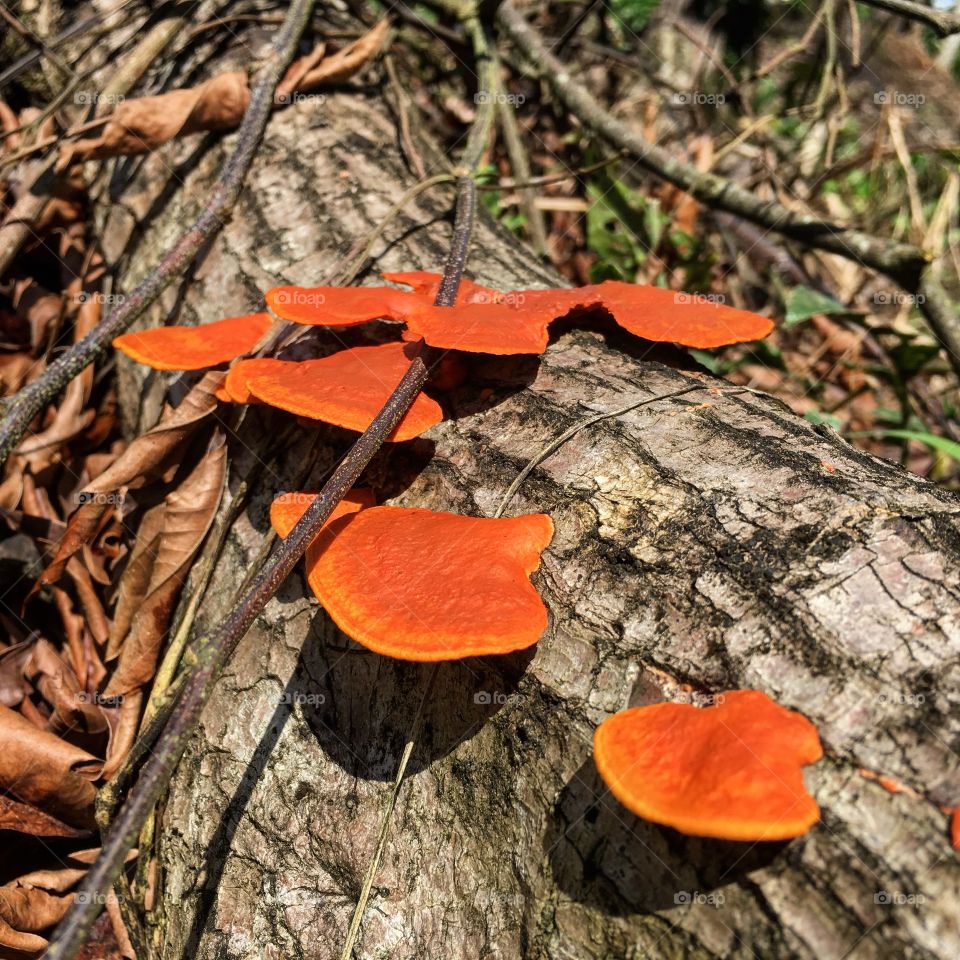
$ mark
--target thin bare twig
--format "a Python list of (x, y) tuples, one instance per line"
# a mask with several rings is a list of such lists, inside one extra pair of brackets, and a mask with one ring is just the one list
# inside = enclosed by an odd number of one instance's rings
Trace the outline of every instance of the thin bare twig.
[[(586, 127), (617, 148), (629, 151), (642, 166), (711, 207), (745, 219), (810, 247), (835, 253), (888, 276), (909, 293), (917, 295), (917, 303), (956, 372), (960, 375), (960, 321), (942, 288), (931, 275), (930, 254), (915, 245), (884, 239), (808, 214), (797, 213), (774, 200), (766, 200), (734, 182), (716, 174), (705, 173), (680, 160), (615, 119), (572, 74), (570, 70), (547, 50), (543, 40), (509, 1), (498, 8), (498, 22), (557, 97)], [(928, 287), (933, 296), (918, 296)]]
[[(170, 780), (219, 675), (235, 647), (299, 561), (341, 499), (353, 485), (421, 391), (429, 375), (427, 346), (421, 339), (419, 352), (376, 417), (347, 453), (294, 528), (252, 578), (245, 593), (231, 606), (231, 613), (215, 631), (197, 639), (188, 652), (192, 662), (175, 683), (176, 693), (163, 699), (144, 734), (156, 743), (134, 786), (103, 840), (101, 852), (78, 890), (75, 901), (55, 931), (45, 956), (51, 960), (69, 960), (81, 945), (99, 911), (104, 895), (121, 873), (125, 858)], [(453, 306), (462, 278), (476, 210), (476, 190), (472, 174), (485, 148), (494, 118), (493, 97), (481, 107), (472, 127), (458, 172), (456, 213), (450, 249), (435, 303), (439, 306)], [(310, 0), (295, 4), (284, 27), (274, 49), (291, 52), (310, 12)], [(465, 10), (465, 25), (478, 50), (486, 50), (486, 35), (472, 7)], [(490, 62), (481, 71), (494, 91), (497, 79)], [(145, 751), (136, 743), (130, 753), (142, 756)], [(168, 718), (161, 732), (160, 718)]]
[(893, 13), (903, 17), (923, 24), (933, 29), (941, 39), (960, 32), (960, 17), (956, 13), (944, 11), (938, 11), (926, 5), (908, 0), (858, 0), (868, 5)]
[[(33, 420), (77, 374), (91, 364), (107, 350), (113, 340), (147, 309), (174, 280), (185, 272), (201, 248), (229, 218), (274, 106), (274, 90), (292, 55), (288, 57), (285, 43), (289, 38), (289, 19), (278, 35), (273, 51), (252, 89), (249, 105), (238, 131), (236, 144), (213, 187), (211, 197), (192, 226), (185, 231), (157, 265), (119, 305), (84, 338), (64, 353), (39, 377), (19, 392), (7, 405), (0, 426), (0, 466), (9, 457)], [(298, 11), (302, 3), (291, 8), (291, 12)]]

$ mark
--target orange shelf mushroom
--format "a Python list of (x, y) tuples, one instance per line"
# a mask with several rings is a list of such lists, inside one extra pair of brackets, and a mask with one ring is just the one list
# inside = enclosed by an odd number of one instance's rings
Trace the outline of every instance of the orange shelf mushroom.
[[(280, 537), (285, 539), (290, 533), (307, 509), (317, 497), (316, 493), (293, 492), (280, 495), (272, 501), (270, 509), (270, 521), (273, 528)], [(323, 529), (342, 517), (347, 516), (374, 505), (375, 501), (371, 490), (364, 488), (357, 488), (348, 492), (334, 508), (324, 525)]]
[(950, 826), (951, 845), (955, 850), (960, 851), (960, 806), (953, 809), (951, 817)]
[(803, 834), (819, 819), (819, 808), (804, 786), (801, 768), (822, 758), (822, 749), (816, 729), (804, 716), (780, 706), (759, 690), (726, 692), (717, 705), (701, 709), (688, 704), (666, 703), (629, 709), (606, 719), (595, 731), (594, 756), (599, 772), (615, 797), (636, 815), (692, 835), (744, 841), (789, 839)]
[[(303, 361), (287, 361), (271, 359), (247, 361), (258, 365), (249, 375), (241, 368), (232, 386), (228, 376), (226, 387), (229, 392), (247, 390), (255, 399), (297, 415), (359, 431), (365, 430), (382, 407), (408, 368), (413, 357), (413, 350), (400, 343), (389, 343), (378, 346), (349, 348), (320, 359)], [(421, 393), (387, 439), (400, 441), (416, 437), (443, 419), (441, 407), (433, 399)]]
[(543, 353), (547, 348), (549, 324), (577, 310), (599, 308), (609, 313), (622, 328), (648, 340), (704, 349), (761, 339), (773, 331), (772, 321), (753, 313), (732, 308), (706, 297), (675, 292), (663, 288), (612, 281), (576, 288), (504, 292), (463, 280), (455, 307), (437, 307), (432, 302), (440, 283), (440, 274), (424, 271), (383, 273), (385, 279), (413, 287), (409, 292), (387, 287), (351, 288), (277, 288), (267, 293), (267, 302), (282, 317), (302, 323), (334, 325), (358, 324), (381, 318), (406, 322), (406, 339), (424, 338), (433, 347), (494, 354)]
[(269, 289), (265, 296), (268, 305), (280, 318), (306, 325), (339, 326), (352, 326), (376, 319), (403, 320), (412, 311), (423, 306), (426, 301), (420, 294), (388, 287), (343, 287), (327, 286), (312, 288), (285, 286)]
[(273, 319), (266, 312), (229, 318), (198, 326), (168, 326), (123, 334), (113, 340), (114, 346), (136, 361), (158, 370), (191, 371), (226, 363), (250, 352), (271, 328)]
[(539, 567), (541, 554), (553, 536), (553, 524), (548, 516), (536, 514), (500, 519), (467, 517), (422, 509), (385, 506), (367, 509), (329, 524), (307, 551), (307, 580), (331, 618), (348, 636), (375, 652), (398, 659), (427, 662), (506, 653), (534, 645), (547, 627), (547, 610), (528, 577)]

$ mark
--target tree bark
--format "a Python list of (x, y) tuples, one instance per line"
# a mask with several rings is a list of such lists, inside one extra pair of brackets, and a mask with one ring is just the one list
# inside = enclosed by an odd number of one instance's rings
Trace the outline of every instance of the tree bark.
[[(960, 504), (957, 497), (851, 447), (769, 397), (675, 366), (683, 357), (599, 328), (561, 332), (542, 359), (476, 358), (469, 383), (446, 398), (449, 418), (418, 441), (386, 448), (369, 469), (370, 483), (389, 502), (490, 516), (518, 472), (553, 438), (582, 419), (645, 399), (653, 402), (582, 429), (532, 471), (505, 512), (548, 512), (558, 531), (535, 581), (551, 611), (550, 630), (529, 654), (428, 666), (392, 661), (367, 652), (337, 633), (298, 575), (292, 578), (241, 643), (178, 770), (161, 822), (156, 917), (161, 957), (339, 957), (386, 811), (404, 744), (414, 744), (354, 953), (363, 958), (465, 958), (960, 957), (958, 858), (949, 845), (944, 807), (959, 802)], [(316, 283), (410, 186), (393, 119), (380, 97), (344, 92), (276, 114), (236, 213), (189, 279), (154, 310), (150, 322), (207, 321), (260, 308), (262, 291), (279, 283)], [(788, 844), (738, 844), (686, 837), (631, 816), (605, 789), (591, 760), (591, 732), (605, 718), (624, 707), (745, 687), (761, 689), (817, 724), (827, 753), (806, 778), (823, 811), (812, 833)], [(231, 442), (231, 490), (257, 462), (267, 462), (249, 506), (235, 523), (200, 617), (207, 624), (222, 616), (268, 529), (268, 502), (283, 489), (315, 489), (349, 437), (330, 428), (276, 450), (283, 414), (253, 408)], [(184, 144), (145, 160), (105, 214), (108, 252), (119, 262), (120, 289), (129, 289), (200, 202), (223, 152), (209, 141), (205, 150)], [(449, 195), (435, 191), (414, 201), (375, 250), (378, 269), (439, 269), (444, 259)], [(557, 282), (512, 236), (483, 220), (467, 265), (475, 279), (509, 289)], [(130, 428), (151, 423), (166, 381), (119, 363)], [(312, 452), (319, 457), (308, 481), (297, 479)], [(692, 386), (697, 390), (673, 399), (653, 399)], [(892, 793), (876, 777), (904, 785)]]

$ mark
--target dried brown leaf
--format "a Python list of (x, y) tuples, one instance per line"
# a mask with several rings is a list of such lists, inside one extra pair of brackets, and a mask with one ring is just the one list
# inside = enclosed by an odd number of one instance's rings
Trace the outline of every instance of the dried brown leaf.
[(246, 73), (242, 71), (229, 71), (217, 75), (197, 87), (169, 92), (161, 95), (127, 100), (118, 105), (98, 137), (79, 140), (65, 147), (64, 160), (86, 160), (121, 155), (145, 154), (175, 137), (201, 131), (227, 129), (237, 126), (249, 103), (250, 92)]
[(384, 18), (362, 36), (331, 56), (322, 58), (314, 64), (310, 62), (316, 59), (313, 54), (295, 61), (289, 68), (277, 88), (278, 99), (291, 94), (295, 91), (307, 91), (323, 84), (340, 83), (351, 77), (380, 53), (389, 33), (389, 21)]
[(160, 649), (178, 592), (189, 570), (190, 564), (213, 521), (223, 488), (226, 466), (226, 449), (223, 436), (218, 432), (213, 437), (205, 455), (181, 485), (167, 495), (164, 505), (163, 524), (147, 590), (133, 618), (126, 638), (110, 637), (113, 648), (122, 645), (118, 667), (106, 690), (106, 696), (124, 695), (142, 686), (152, 678)]
[(94, 756), (51, 733), (39, 729), (18, 713), (0, 705), (0, 788), (22, 802), (31, 804), (73, 826), (87, 828), (94, 827), (93, 802), (96, 792), (91, 781), (100, 773), (101, 763)]
[(106, 471), (90, 483), (80, 495), (81, 504), (69, 519), (67, 529), (52, 562), (38, 579), (34, 592), (43, 586), (55, 583), (60, 579), (71, 556), (92, 540), (102, 528), (111, 508), (116, 505), (116, 492), (123, 487), (139, 487), (166, 470), (177, 453), (203, 420), (216, 408), (217, 402), (214, 392), (222, 383), (225, 375), (221, 372), (209, 372), (199, 381), (175, 409), (167, 408), (157, 426), (136, 439)]
[(72, 838), (82, 836), (85, 831), (74, 828), (32, 805), (15, 800), (11, 797), (0, 794), (0, 829), (17, 832), (39, 837), (63, 837)]
[[(176, 137), (202, 131), (228, 129), (238, 126), (249, 102), (250, 92), (245, 71), (229, 71), (217, 75), (199, 86), (154, 96), (127, 100), (119, 105), (106, 123), (99, 136), (81, 139), (64, 145), (60, 159), (61, 168), (76, 161), (146, 153)], [(389, 23), (385, 18), (364, 35), (331, 56), (325, 57), (323, 47), (292, 63), (277, 89), (278, 102), (283, 102), (296, 90), (310, 90), (322, 84), (340, 83), (352, 76), (379, 53), (389, 32)]]

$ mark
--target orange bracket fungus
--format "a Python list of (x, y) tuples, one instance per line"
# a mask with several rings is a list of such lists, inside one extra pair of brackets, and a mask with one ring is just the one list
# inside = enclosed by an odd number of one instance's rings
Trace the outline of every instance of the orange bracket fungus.
[[(359, 431), (367, 427), (387, 400), (411, 361), (410, 348), (397, 342), (378, 346), (350, 348), (320, 359), (301, 361), (263, 360), (249, 361), (257, 364), (256, 374), (244, 377), (247, 390), (256, 399), (294, 414)], [(442, 420), (442, 410), (435, 400), (420, 393), (390, 436), (390, 440), (404, 440), (417, 436)]]
[[(578, 310), (600, 308), (635, 335), (701, 348), (762, 338), (773, 328), (770, 320), (701, 298), (652, 287), (610, 282), (579, 288), (502, 292), (460, 277), (454, 306), (434, 305), (442, 277), (427, 271), (384, 273), (386, 280), (410, 287), (275, 287), (266, 293), (267, 304), (281, 318), (305, 325), (352, 326), (379, 319), (403, 324), (397, 340), (378, 345), (346, 348), (319, 359), (296, 361), (258, 357), (235, 362), (216, 395), (223, 402), (268, 404), (303, 418), (363, 432), (374, 420), (424, 344), (442, 349), (495, 354), (541, 354), (547, 349), (550, 322)], [(513, 651), (536, 643), (546, 626), (546, 611), (529, 579), (553, 533), (550, 518), (538, 514), (504, 519), (471, 518), (419, 509), (375, 507), (355, 499), (341, 504), (307, 552), (308, 581), (317, 596), (343, 631), (372, 650), (397, 658), (428, 661)], [(191, 370), (227, 362), (250, 352), (271, 326), (268, 314), (256, 314), (193, 327), (169, 327), (117, 337), (115, 346), (156, 369)], [(437, 402), (419, 391), (387, 439), (399, 441), (416, 437), (443, 419)], [(282, 537), (309, 502), (308, 495), (292, 494), (275, 502), (270, 515)], [(462, 380), (462, 369), (442, 365), (442, 355), (431, 359), (449, 384)]]
[(702, 709), (688, 704), (664, 703), (629, 709), (610, 717), (596, 729), (594, 742), (595, 762), (602, 777), (618, 801), (639, 816), (692, 835), (743, 841), (781, 840), (803, 835), (819, 818), (819, 808), (804, 786), (801, 768), (822, 758), (822, 750), (816, 729), (804, 716), (780, 706), (759, 690), (725, 692), (717, 705)]
[(393, 288), (281, 287), (267, 292), (267, 302), (282, 318), (304, 324), (354, 325), (377, 319), (402, 320), (407, 326), (407, 338), (424, 338), (431, 347), (498, 354), (543, 353), (547, 347), (549, 323), (576, 310), (598, 308), (610, 314), (621, 327), (645, 339), (703, 349), (761, 339), (770, 333), (773, 326), (770, 320), (750, 312), (728, 307), (705, 296), (680, 293), (663, 288), (612, 281), (578, 288), (503, 292), (463, 280), (455, 307), (437, 306), (431, 301), (441, 281), (438, 274), (421, 271), (383, 274), (386, 279), (414, 287), (412, 291), (400, 291)]
[[(282, 494), (274, 499), (270, 508), (270, 519), (272, 527), (281, 538), (286, 538), (314, 499), (316, 494), (298, 492)], [(374, 505), (372, 490), (360, 488), (349, 491), (335, 507), (325, 523), (324, 528), (342, 517), (347, 516)]]
[(113, 345), (136, 361), (158, 370), (187, 371), (198, 370), (228, 362), (250, 352), (271, 328), (273, 319), (266, 312), (229, 318), (198, 326), (169, 326), (123, 334), (114, 339)]
[(539, 567), (541, 554), (553, 536), (553, 524), (548, 516), (536, 514), (500, 519), (468, 517), (416, 508), (382, 506), (364, 510), (329, 524), (307, 551), (307, 578), (311, 588), (333, 620), (349, 636), (370, 650), (393, 658), (426, 662), (505, 653), (534, 645), (547, 627), (547, 610), (528, 577)]

